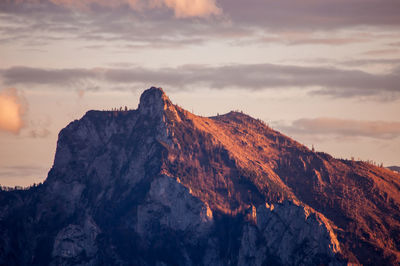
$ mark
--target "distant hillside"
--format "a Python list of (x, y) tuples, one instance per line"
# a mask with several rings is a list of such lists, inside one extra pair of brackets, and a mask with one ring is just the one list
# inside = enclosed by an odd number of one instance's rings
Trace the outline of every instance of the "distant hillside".
[(387, 167), (387, 168), (393, 171), (395, 171), (399, 173), (400, 173), (400, 167), (398, 166), (391, 166)]

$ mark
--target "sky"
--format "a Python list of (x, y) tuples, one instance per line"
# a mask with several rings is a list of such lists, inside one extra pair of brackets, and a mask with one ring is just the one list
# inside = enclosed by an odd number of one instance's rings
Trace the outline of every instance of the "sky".
[(0, 186), (26, 186), (44, 181), (53, 163), (58, 132), (72, 121), (80, 118), (90, 109), (102, 110), (123, 106), (136, 110), (141, 92), (152, 86), (162, 87), (173, 102), (198, 115), (207, 116), (238, 110), (265, 121), (273, 128), (318, 151), (327, 152), (338, 158), (369, 160), (387, 166), (400, 164), (400, 1), (394, 0), (132, 0), (0, 0)]

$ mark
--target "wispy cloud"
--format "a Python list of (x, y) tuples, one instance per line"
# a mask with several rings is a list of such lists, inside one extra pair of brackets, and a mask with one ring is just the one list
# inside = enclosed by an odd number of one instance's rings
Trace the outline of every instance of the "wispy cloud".
[(33, 129), (29, 130), (28, 135), (29, 137), (34, 138), (44, 138), (48, 137), (51, 133), (51, 131), (49, 129), (45, 128), (36, 128), (38, 129)]
[(0, 172), (0, 178), (6, 177), (10, 178), (17, 177), (22, 177), (27, 176), (38, 175), (45, 169), (41, 167), (31, 166), (8, 166), (6, 167), (2, 166)]
[(357, 43), (365, 43), (371, 41), (371, 38), (363, 36), (350, 36), (350, 34), (343, 34), (335, 33), (328, 35), (321, 35), (320, 33), (306, 32), (280, 32), (279, 34), (269, 35), (264, 36), (259, 38), (255, 40), (255, 42), (264, 44), (269, 43), (278, 43), (290, 45), (325, 45), (336, 46), (352, 44)]
[(390, 121), (392, 122), (384, 121), (370, 121), (354, 120), (322, 117), (320, 118), (306, 119), (306, 118), (295, 120), (289, 125), (280, 124), (278, 127), (285, 132), (292, 134), (319, 135), (346, 137), (367, 137), (377, 139), (392, 139), (400, 137), (400, 122)]
[(86, 79), (100, 77), (95, 69), (48, 69), (25, 67), (14, 67), (6, 70), (1, 74), (5, 80), (6, 84), (30, 84), (53, 85), (58, 85), (62, 86), (71, 85), (77, 85)]
[(48, 168), (44, 167), (25, 165), (15, 165), (13, 166), (0, 166), (0, 185), (5, 186), (9, 186), (13, 187), (16, 185), (25, 186), (28, 184), (32, 184), (33, 182), (38, 183), (43, 182), (47, 174)]
[(372, 50), (364, 52), (363, 54), (368, 55), (376, 56), (377, 55), (379, 56), (384, 55), (388, 55), (399, 54), (399, 50), (397, 49), (380, 49), (378, 50)]
[(373, 59), (354, 59), (344, 60), (340, 62), (338, 62), (338, 64), (348, 66), (354, 67), (355, 66), (376, 65), (390, 65), (395, 66), (400, 65), (400, 58), (393, 58), (387, 59), (381, 58), (375, 58)]
[(47, 117), (43, 119), (37, 119), (29, 121), (29, 124), (27, 130), (27, 136), (31, 138), (44, 138), (49, 137), (51, 133), (50, 128), (52, 123), (50, 118), (48, 117)]
[(123, 84), (142, 86), (146, 87), (155, 84), (171, 88), (187, 90), (194, 86), (221, 89), (237, 88), (245, 90), (262, 90), (278, 88), (288, 88), (311, 89), (313, 94), (340, 97), (376, 96), (385, 95), (397, 99), (400, 95), (400, 69), (396, 68), (389, 74), (373, 74), (358, 70), (351, 70), (334, 68), (322, 66), (301, 66), (266, 64), (238, 64), (236, 65), (215, 66), (195, 65), (186, 65), (174, 68), (162, 68), (154, 69), (137, 67), (129, 68), (58, 69), (47, 69), (24, 67), (14, 67), (0, 71), (1, 77), (7, 85), (50, 85), (54, 87), (68, 87), (81, 90), (88, 82), (93, 86), (100, 84), (110, 84), (114, 85)]
[(400, 26), (400, 18), (397, 11), (400, 10), (400, 2), (396, 0), (331, 0), (321, 1), (299, 0), (282, 0), (278, 1), (270, 0), (251, 0), (245, 1), (219, 0), (218, 2), (225, 13), (229, 15), (234, 21), (239, 21), (244, 24), (253, 25), (257, 25), (274, 29), (334, 29), (359, 26)]

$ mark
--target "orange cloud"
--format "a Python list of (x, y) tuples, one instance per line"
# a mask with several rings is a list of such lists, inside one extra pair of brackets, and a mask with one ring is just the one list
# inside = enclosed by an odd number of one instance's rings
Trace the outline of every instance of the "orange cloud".
[(23, 126), (24, 125), (23, 121), (23, 117), (26, 109), (25, 106), (25, 102), (23, 98), (18, 93), (17, 89), (13, 88), (8, 88), (0, 92), (0, 130), (5, 131), (12, 132), (10, 133), (18, 134)]
[(210, 15), (217, 15), (221, 13), (221, 9), (216, 6), (215, 0), (153, 0), (152, 2), (154, 6), (165, 6), (173, 10), (174, 10), (175, 16), (179, 18), (192, 17), (206, 17)]
[(136, 10), (141, 10), (149, 8), (160, 8), (165, 7), (174, 11), (175, 17), (179, 18), (194, 17), (206, 17), (212, 15), (217, 15), (221, 13), (221, 11), (217, 6), (214, 0), (112, 0), (114, 1), (106, 0), (84, 0), (86, 1), (78, 0), (49, 0), (54, 4), (70, 8), (84, 10), (88, 10), (93, 5), (98, 5), (103, 7), (114, 8), (119, 7), (124, 5), (128, 5), (131, 9)]

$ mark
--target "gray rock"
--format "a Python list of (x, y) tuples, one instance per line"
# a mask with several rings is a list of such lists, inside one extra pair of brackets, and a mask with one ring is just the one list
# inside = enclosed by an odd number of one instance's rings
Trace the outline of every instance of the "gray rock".
[[(257, 228), (262, 235), (264, 244), (261, 248), (268, 248), (269, 252), (280, 259), (281, 262), (286, 265), (308, 265), (323, 261), (335, 261), (335, 254), (340, 251), (340, 245), (327, 219), (320, 214), (315, 212), (309, 208), (297, 205), (290, 201), (283, 201), (285, 202), (272, 205), (265, 204), (257, 207)], [(243, 256), (247, 256), (259, 259), (259, 255), (256, 254), (258, 250), (255, 244), (256, 238), (254, 228), (248, 227), (242, 238)], [(254, 260), (251, 265), (260, 265), (261, 261)]]
[(100, 231), (96, 224), (90, 216), (87, 216), (82, 225), (77, 225), (71, 224), (61, 230), (56, 237), (54, 243), (52, 255), (53, 258), (52, 265), (70, 265), (79, 262), (80, 265), (92, 265), (94, 264), (97, 251), (96, 238)]
[(189, 190), (173, 178), (166, 176), (161, 176), (153, 181), (145, 204), (138, 207), (138, 215), (137, 232), (142, 236), (148, 238), (151, 233), (149, 226), (156, 220), (159, 224), (175, 231), (181, 231), (193, 233), (193, 240), (198, 236), (206, 234), (212, 224), (213, 220), (212, 212), (208, 206), (197, 198), (190, 194)]

